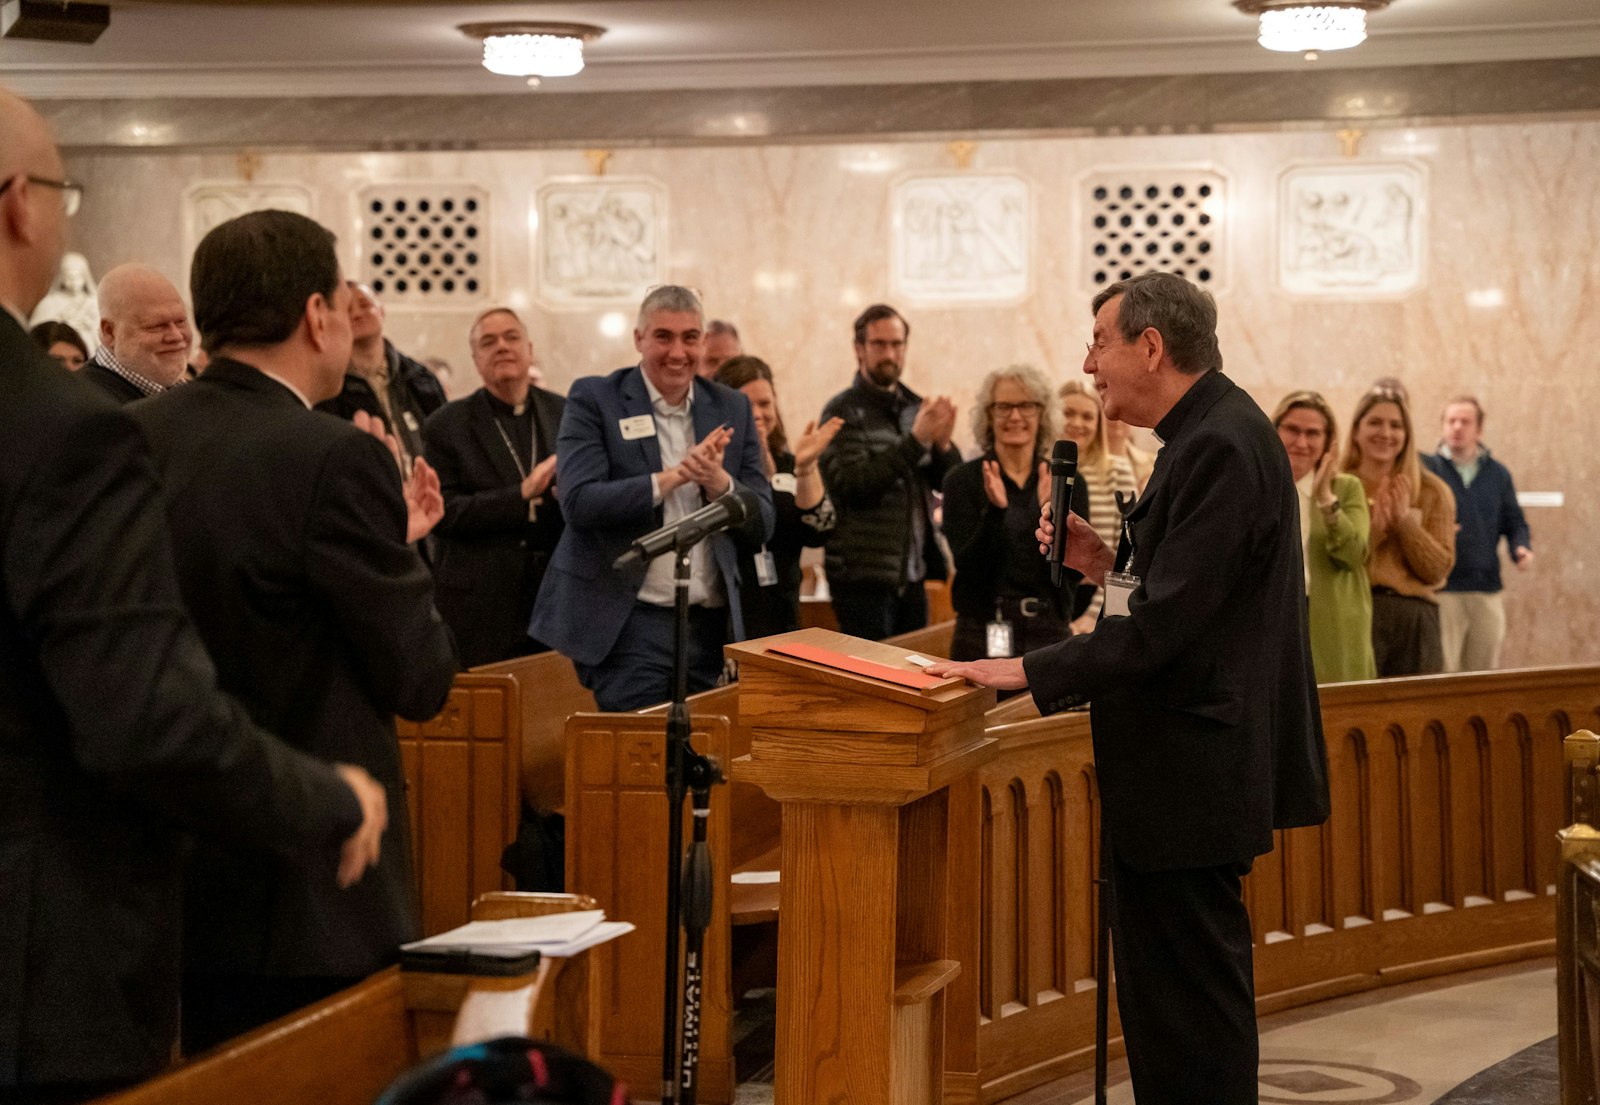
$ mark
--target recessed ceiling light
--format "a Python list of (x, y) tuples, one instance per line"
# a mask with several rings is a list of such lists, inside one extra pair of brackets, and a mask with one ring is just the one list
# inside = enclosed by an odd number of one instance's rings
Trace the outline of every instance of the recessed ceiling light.
[(1320, 51), (1347, 49), (1358, 45), (1366, 39), (1366, 13), (1386, 8), (1391, 0), (1233, 0), (1238, 10), (1259, 16), (1259, 43), (1267, 49), (1312, 55)]
[(483, 66), (491, 72), (501, 75), (528, 78), (573, 76), (584, 68), (584, 44), (604, 34), (604, 28), (588, 24), (523, 22), (467, 23), (458, 27), (461, 32), (483, 43)]

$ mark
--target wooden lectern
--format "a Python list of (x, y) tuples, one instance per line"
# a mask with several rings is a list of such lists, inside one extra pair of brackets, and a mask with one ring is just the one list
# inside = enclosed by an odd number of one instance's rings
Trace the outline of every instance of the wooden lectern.
[[(751, 739), (751, 754), (735, 761), (735, 777), (758, 785), (782, 805), (782, 833), (775, 1090), (780, 1105), (842, 1102), (929, 1103), (943, 1100), (944, 988), (966, 967), (954, 955), (947, 920), (952, 899), (979, 909), (978, 887), (949, 874), (950, 803), (946, 787), (996, 754), (998, 742), (984, 735), (984, 711), (995, 703), (994, 691), (922, 676), (925, 687), (906, 686), (867, 674), (875, 663), (912, 676), (921, 675), (902, 649), (819, 629), (809, 629), (727, 647), (740, 666), (739, 713)], [(828, 650), (835, 659), (821, 663), (772, 651), (793, 644)]]

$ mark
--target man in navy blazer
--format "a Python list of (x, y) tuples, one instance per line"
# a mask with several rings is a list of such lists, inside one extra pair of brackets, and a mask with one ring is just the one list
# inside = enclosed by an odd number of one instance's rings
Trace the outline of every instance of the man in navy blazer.
[[(558, 487), (566, 525), (542, 583), (528, 633), (570, 658), (602, 710), (624, 713), (668, 700), (673, 666), (674, 568), (670, 554), (617, 570), (612, 564), (637, 538), (681, 518), (739, 485), (754, 493), (761, 507), (741, 526), (741, 535), (759, 544), (770, 536), (775, 516), (749, 402), (740, 392), (697, 376), (705, 318), (697, 296), (689, 289), (669, 285), (653, 290), (642, 303), (633, 337), (641, 363), (605, 376), (579, 379), (569, 391), (558, 438)], [(729, 533), (721, 533), (696, 546), (691, 557), (689, 668), (691, 693), (713, 687), (722, 669), (722, 644), (743, 637), (736, 551)]]
[(1320, 711), (1309, 652), (1297, 493), (1274, 427), (1250, 397), (1222, 374), (1211, 295), (1172, 273), (1147, 273), (1101, 290), (1094, 300), (1094, 337), (1085, 364), (1111, 418), (1153, 428), (1164, 444), (1145, 492), (1129, 513), (1115, 555), (1082, 519), (1071, 514), (1065, 563), (1108, 591), (1096, 630), (1015, 658), (929, 668), (1005, 688), (1030, 687), (1043, 714), (1090, 700), (1096, 776), (1111, 884), (1110, 913), (1118, 1002), (1134, 1092), (1140, 1105), (1252, 1105), (1257, 1099), (1258, 1048), (1253, 993), (1251, 930), (1239, 880), (1274, 843), (1274, 830), (1320, 823), (1330, 808)]

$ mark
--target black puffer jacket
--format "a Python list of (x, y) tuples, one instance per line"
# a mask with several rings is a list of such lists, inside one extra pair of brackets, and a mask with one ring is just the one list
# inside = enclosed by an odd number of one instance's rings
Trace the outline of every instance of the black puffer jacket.
[(826, 570), (830, 583), (902, 585), (906, 581), (913, 534), (913, 511), (921, 509), (925, 521), (923, 552), (927, 578), (945, 578), (946, 569), (932, 520), (932, 491), (942, 486), (946, 473), (962, 461), (955, 447), (926, 449), (910, 433), (922, 399), (903, 385), (892, 393), (865, 383), (858, 374), (853, 386), (832, 398), (823, 409), (822, 420), (840, 416), (846, 423), (819, 460), (824, 480), (840, 518), (827, 547)]

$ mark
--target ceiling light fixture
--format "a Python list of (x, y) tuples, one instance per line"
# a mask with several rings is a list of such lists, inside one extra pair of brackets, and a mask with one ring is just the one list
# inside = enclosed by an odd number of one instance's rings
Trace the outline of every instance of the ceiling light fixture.
[(1366, 40), (1366, 14), (1387, 7), (1390, 0), (1234, 0), (1234, 6), (1240, 11), (1259, 16), (1259, 44), (1270, 50), (1313, 55), (1317, 52), (1352, 48)]
[(466, 35), (483, 43), (483, 66), (490, 71), (500, 75), (529, 78), (574, 76), (584, 68), (584, 44), (604, 34), (604, 28), (588, 24), (566, 23), (496, 22), (461, 24), (459, 30)]

